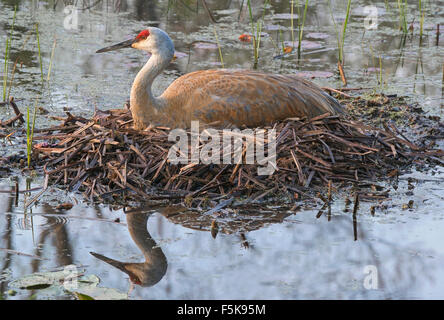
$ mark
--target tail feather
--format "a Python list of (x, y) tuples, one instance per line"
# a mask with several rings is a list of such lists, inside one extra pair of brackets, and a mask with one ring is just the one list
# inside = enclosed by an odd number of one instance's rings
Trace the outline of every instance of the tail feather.
[(321, 89), (322, 91), (323, 96), (328, 100), (329, 111), (333, 114), (345, 114), (344, 108), (343, 107), (339, 102), (339, 101), (334, 98), (327, 93)]
[(328, 112), (334, 115), (341, 114), (345, 114), (345, 111), (342, 105), (334, 98), (327, 93), (321, 88), (317, 85), (303, 78), (298, 76), (290, 75), (290, 77), (296, 80), (296, 88), (302, 89), (301, 93), (305, 98), (308, 103), (307, 107), (311, 110), (308, 110), (312, 117)]

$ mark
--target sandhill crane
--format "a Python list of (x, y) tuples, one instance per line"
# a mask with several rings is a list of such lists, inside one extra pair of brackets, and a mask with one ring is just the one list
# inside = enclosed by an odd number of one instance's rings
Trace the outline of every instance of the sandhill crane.
[(341, 105), (319, 87), (311, 82), (294, 75), (287, 75), (269, 74), (256, 71), (221, 69), (197, 71), (186, 74), (173, 81), (169, 87), (159, 96), (154, 96), (151, 87), (154, 80), (169, 64), (174, 56), (174, 45), (168, 34), (159, 28), (149, 27), (139, 33), (135, 38), (98, 50), (97, 53), (105, 52), (128, 47), (139, 49), (151, 53), (149, 60), (138, 73), (132, 85), (130, 96), (130, 108), (133, 118), (135, 128), (142, 130), (151, 124), (164, 125), (176, 128), (188, 128), (192, 120), (197, 120), (204, 124), (217, 124), (221, 126), (228, 125), (254, 127), (265, 125), (277, 120), (293, 117), (312, 117), (326, 113), (337, 114), (344, 113)]

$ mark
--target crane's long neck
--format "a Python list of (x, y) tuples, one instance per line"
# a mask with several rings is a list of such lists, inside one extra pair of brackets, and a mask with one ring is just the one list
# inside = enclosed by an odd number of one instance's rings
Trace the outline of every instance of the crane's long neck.
[(152, 238), (147, 229), (147, 223), (149, 215), (145, 213), (128, 213), (127, 216), (128, 229), (133, 240), (142, 252), (147, 262), (153, 263), (166, 263), (166, 258), (160, 247), (158, 247), (156, 243)]
[(143, 286), (151, 286), (160, 281), (166, 272), (168, 264), (166, 257), (161, 249), (152, 238), (147, 229), (147, 222), (149, 214), (145, 212), (132, 212), (127, 214), (127, 224), (129, 232), (133, 240), (142, 252), (145, 258), (145, 262), (139, 263), (123, 262), (109, 258), (100, 254), (91, 252), (92, 255), (101, 260), (124, 272), (130, 276), (131, 281)]
[(152, 84), (155, 78), (167, 67), (171, 60), (170, 56), (165, 56), (158, 52), (154, 52), (148, 61), (138, 73), (133, 83), (130, 96), (130, 102), (131, 110), (134, 122), (134, 127), (141, 130), (145, 129), (150, 123), (150, 122), (160, 111), (164, 105), (164, 103), (161, 98), (155, 97), (152, 92)]

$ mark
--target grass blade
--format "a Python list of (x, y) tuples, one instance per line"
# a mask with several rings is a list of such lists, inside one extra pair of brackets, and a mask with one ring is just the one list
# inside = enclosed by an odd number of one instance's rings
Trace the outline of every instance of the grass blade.
[(38, 49), (39, 59), (41, 74), (41, 78), (42, 84), (43, 86), (43, 69), (42, 60), (40, 44), (39, 37), (38, 22), (36, 25), (36, 33)]
[(3, 101), (6, 101), (6, 91), (8, 76), (9, 71), (8, 69), (9, 55), (10, 49), (12, 45), (12, 37), (14, 29), (16, 17), (16, 13), (17, 7), (15, 5), (14, 10), (13, 20), (9, 37), (6, 40), (6, 45), (5, 56), (4, 61), (5, 61), (4, 65), (3, 78)]
[(6, 101), (6, 87), (8, 71), (8, 60), (9, 44), (9, 40), (7, 37), (6, 42), (6, 46), (4, 62), (3, 82), (3, 101)]
[(36, 99), (34, 109), (32, 122), (32, 126), (31, 126), (29, 105), (28, 107), (27, 105), (27, 123), (26, 127), (27, 141), (27, 160), (28, 168), (32, 167), (31, 166), (31, 161), (32, 149), (33, 139), (35, 124), (37, 107), (37, 103), (38, 99)]
[(224, 64), (223, 57), (220, 44), (218, 38), (216, 30), (216, 28), (213, 28), (216, 41), (218, 48), (220, 60), (222, 67), (223, 68), (224, 68)]
[(305, 25), (306, 15), (308, 8), (308, 0), (306, 0), (304, 10), (302, 21), (299, 26), (298, 46), (298, 59), (300, 59), (301, 53), (301, 49), (303, 33), (304, 25)]
[(51, 71), (53, 58), (54, 56), (56, 45), (56, 39), (54, 39), (53, 47), (52, 49), (49, 65), (48, 69), (47, 82), (49, 82), (50, 78)]
[(343, 53), (344, 44), (346, 32), (347, 27), (350, 16), (351, 0), (348, 0), (347, 6), (346, 17), (343, 24), (342, 37), (341, 36), (340, 55), (340, 59), (339, 59), (342, 65), (344, 64), (344, 60)]

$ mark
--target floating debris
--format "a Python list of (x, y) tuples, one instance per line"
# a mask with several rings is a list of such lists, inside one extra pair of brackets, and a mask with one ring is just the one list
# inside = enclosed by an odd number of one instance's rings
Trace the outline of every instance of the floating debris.
[(252, 36), (248, 34), (243, 34), (239, 36), (239, 40), (243, 42), (251, 42), (252, 40)]
[(72, 209), (73, 205), (72, 203), (63, 203), (59, 204), (55, 209), (58, 210), (68, 210)]
[(409, 202), (402, 205), (402, 210), (412, 209), (413, 208), (414, 200), (409, 200)]
[(211, 234), (214, 239), (215, 239), (219, 231), (219, 227), (217, 221), (215, 220), (213, 220), (211, 224)]

